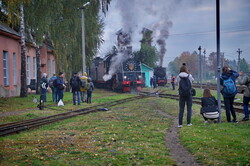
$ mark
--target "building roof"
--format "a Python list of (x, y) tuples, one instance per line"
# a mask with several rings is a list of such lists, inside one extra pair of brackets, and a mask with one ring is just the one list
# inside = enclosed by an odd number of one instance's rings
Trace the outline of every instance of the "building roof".
[(11, 28), (4, 24), (5, 23), (0, 22), (0, 30), (6, 32), (10, 34), (15, 35), (19, 37), (20, 37), (20, 34)]
[(154, 69), (143, 63), (141, 63), (142, 69), (143, 71), (143, 68), (149, 71), (153, 71)]

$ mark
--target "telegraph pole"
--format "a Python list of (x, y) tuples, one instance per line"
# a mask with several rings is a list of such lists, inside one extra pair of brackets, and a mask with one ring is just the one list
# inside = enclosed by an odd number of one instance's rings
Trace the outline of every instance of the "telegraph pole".
[(238, 54), (238, 59), (237, 72), (241, 72), (239, 71), (240, 69), (240, 54), (242, 53), (242, 49), (241, 51), (239, 47), (237, 51), (236, 51)]
[(217, 99), (218, 103), (219, 117), (219, 123), (221, 123), (221, 105), (220, 90), (221, 92), (220, 81), (221, 68), (220, 59), (220, 0), (216, 0), (216, 35), (217, 51)]
[(204, 61), (203, 70), (204, 76), (204, 80), (206, 80), (206, 55), (205, 57), (206, 53), (206, 49), (205, 48), (203, 52), (204, 54), (204, 59), (203, 63)]
[(200, 88), (202, 91), (202, 65), (201, 60), (202, 62), (201, 53), (201, 48), (202, 50), (201, 46), (198, 47), (199, 53), (199, 59), (200, 63), (199, 61), (200, 69)]

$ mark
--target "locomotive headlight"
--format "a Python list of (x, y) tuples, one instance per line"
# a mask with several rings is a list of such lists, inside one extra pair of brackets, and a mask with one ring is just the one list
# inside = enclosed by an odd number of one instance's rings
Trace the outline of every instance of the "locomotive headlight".
[(124, 76), (123, 79), (126, 80), (127, 78), (127, 76)]
[(142, 76), (140, 75), (137, 77), (140, 79), (142, 79)]

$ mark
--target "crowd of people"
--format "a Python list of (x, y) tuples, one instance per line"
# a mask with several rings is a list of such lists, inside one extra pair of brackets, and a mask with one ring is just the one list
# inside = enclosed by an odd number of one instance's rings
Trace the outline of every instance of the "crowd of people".
[[(235, 111), (233, 104), (234, 104), (235, 97), (238, 92), (236, 84), (236, 79), (238, 79), (238, 84), (247, 86), (244, 92), (243, 101), (244, 117), (241, 121), (245, 121), (249, 120), (249, 111), (248, 107), (250, 100), (250, 75), (246, 74), (242, 72), (238, 73), (225, 65), (222, 69), (222, 73), (220, 79), (220, 85), (222, 86), (221, 93), (223, 97), (225, 108), (226, 118), (227, 122), (238, 123), (237, 117)], [(178, 127), (183, 127), (183, 117), (185, 105), (187, 110), (187, 126), (192, 126), (191, 120), (192, 112), (192, 98), (193, 94), (192, 89), (192, 82), (195, 80), (188, 70), (188, 69), (184, 63), (180, 68), (180, 71), (176, 78), (176, 82), (175, 81), (175, 77), (172, 75), (171, 79), (172, 89), (175, 90), (175, 83), (179, 84), (178, 85), (179, 89), (178, 88), (179, 96), (179, 117), (178, 115), (179, 120)], [(201, 99), (201, 108), (200, 113), (203, 117), (206, 124), (210, 120), (215, 122), (219, 119), (218, 103), (214, 96), (212, 96), (210, 89), (204, 89), (203, 93), (203, 97)]]
[[(81, 102), (85, 102), (89, 104), (91, 104), (92, 100), (92, 93), (94, 90), (94, 85), (91, 78), (87, 76), (87, 74), (85, 71), (81, 77), (75, 72), (70, 79), (69, 83), (72, 94), (72, 99), (73, 105), (76, 105), (76, 102), (79, 106)], [(52, 101), (57, 103), (62, 102), (63, 102), (64, 92), (66, 88), (66, 84), (64, 80), (64, 73), (60, 71), (57, 77), (55, 73), (48, 81), (47, 74), (43, 73), (40, 84), (41, 92), (41, 100), (43, 100), (43, 102), (47, 102), (47, 96), (46, 94), (49, 86), (52, 92)]]
[[(244, 117), (241, 121), (245, 121), (249, 120), (249, 111), (248, 107), (250, 100), (250, 75), (246, 74), (242, 72), (238, 73), (225, 65), (222, 69), (222, 73), (220, 79), (220, 84), (222, 87), (221, 93), (223, 97), (224, 101), (227, 122), (231, 122), (238, 123), (235, 111), (234, 106), (233, 106), (236, 94), (238, 93), (235, 81), (238, 79), (238, 84), (247, 86), (244, 92), (243, 101)], [(178, 83), (179, 103), (179, 122), (178, 127), (183, 127), (183, 118), (185, 105), (187, 110), (187, 126), (192, 126), (191, 120), (192, 114), (192, 99), (194, 94), (192, 86), (194, 79), (192, 75), (184, 63), (180, 68), (180, 72), (176, 77), (172, 74), (170, 82), (174, 91), (175, 89), (175, 84)], [(71, 88), (73, 105), (79, 104), (85, 102), (89, 104), (92, 102), (92, 93), (94, 90), (94, 85), (91, 78), (87, 76), (85, 71), (81, 77), (80, 77), (78, 73), (74, 73), (71, 78), (69, 83)], [(64, 73), (60, 72), (56, 78), (55, 74), (47, 81), (47, 74), (43, 73), (41, 80), (41, 97), (44, 102), (48, 101), (46, 97), (47, 88), (50, 87), (52, 91), (52, 101), (55, 102), (63, 101), (64, 90), (66, 87), (64, 80)], [(219, 118), (218, 103), (214, 96), (212, 96), (210, 89), (204, 89), (203, 93), (203, 97), (201, 99), (201, 108), (200, 113), (203, 117), (206, 124), (210, 120), (216, 121)], [(156, 88), (157, 85), (155, 76), (150, 78), (151, 87)]]

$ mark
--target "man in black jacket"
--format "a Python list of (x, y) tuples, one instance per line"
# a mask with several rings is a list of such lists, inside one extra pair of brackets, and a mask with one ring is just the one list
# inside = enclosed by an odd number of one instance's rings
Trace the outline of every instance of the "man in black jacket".
[(76, 95), (77, 97), (78, 105), (80, 105), (80, 100), (81, 102), (80, 97), (80, 88), (81, 82), (79, 77), (76, 72), (75, 72), (70, 80), (70, 85), (72, 89), (73, 99), (73, 104), (76, 105)]
[(41, 82), (40, 87), (41, 85), (42, 98), (43, 102), (46, 102), (46, 94), (48, 86), (47, 75), (46, 73), (43, 73), (43, 77), (41, 78)]

